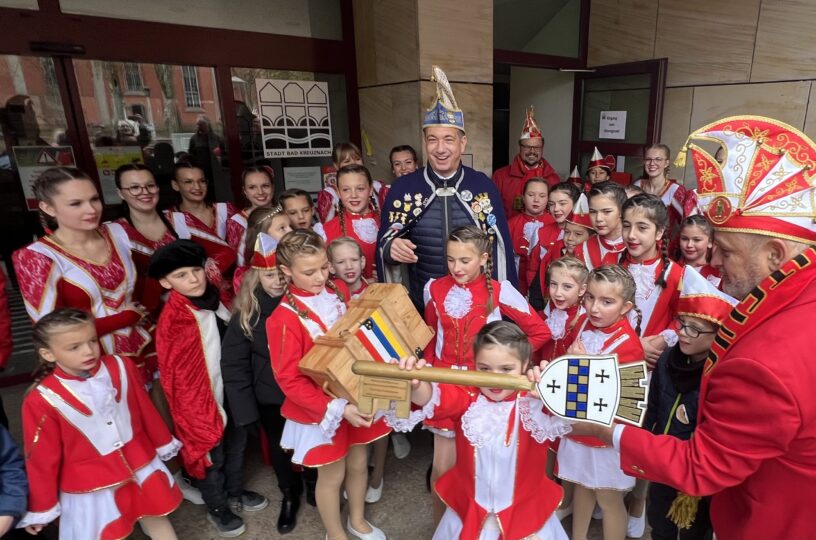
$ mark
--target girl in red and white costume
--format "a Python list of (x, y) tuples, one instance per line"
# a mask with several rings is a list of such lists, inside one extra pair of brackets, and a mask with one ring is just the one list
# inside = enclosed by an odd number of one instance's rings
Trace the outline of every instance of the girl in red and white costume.
[(703, 215), (696, 214), (686, 218), (682, 224), (679, 239), (680, 251), (682, 256), (678, 263), (684, 266), (690, 266), (696, 270), (714, 286), (719, 289), (721, 282), (721, 274), (717, 268), (709, 264), (710, 256), (713, 245), (713, 237), (714, 233), (712, 225)]
[(617, 263), (621, 253), (625, 248), (622, 236), (622, 208), (627, 199), (625, 191), (621, 186), (611, 181), (607, 181), (594, 185), (588, 194), (589, 212), (593, 228), (598, 235), (591, 237), (583, 244), (575, 248), (573, 253), (575, 257), (583, 261), (590, 271), (603, 265)]
[[(425, 322), (437, 332), (424, 351), (425, 359), (436, 367), (446, 367), (454, 369), (474, 369), (472, 343), (479, 330), (489, 322), (507, 317), (517, 323), (527, 334), (534, 351), (538, 351), (551, 337), (550, 331), (539, 316), (519, 292), (507, 281), (499, 282), (490, 278), (492, 272), (490, 263), (491, 239), (488, 234), (473, 226), (457, 228), (449, 235), (446, 248), (449, 274), (441, 278), (429, 280), (424, 289), (425, 309)], [(434, 432), (434, 456), (431, 478), (433, 482), (454, 465), (456, 454), (453, 439), (453, 422), (449, 420), (427, 420), (424, 425)], [(441, 500), (434, 499), (435, 523), (439, 521), (444, 510)]]
[[(447, 419), (454, 424), (456, 463), (434, 486), (448, 507), (433, 536), (435, 540), (484, 540), (513, 539), (564, 540), (568, 538), (554, 512), (562, 496), (560, 487), (547, 477), (541, 465), (546, 458), (550, 442), (573, 430), (569, 422), (549, 415), (535, 393), (485, 388), (476, 389), (454, 385), (414, 381), (411, 397), (413, 403), (422, 407), (406, 419), (396, 418), (390, 411), (386, 417), (395, 429), (407, 430), (423, 418)], [(504, 321), (494, 321), (481, 328), (473, 343), (476, 370), (483, 372), (522, 375), (527, 370), (532, 350), (524, 332), (517, 325)], [(400, 367), (408, 371), (422, 369), (426, 361), (408, 357), (400, 360)]]
[(669, 226), (665, 234), (668, 245), (668, 252), (674, 256), (681, 224), (684, 218), (697, 213), (697, 200), (696, 193), (673, 180), (669, 178), (671, 150), (667, 145), (659, 143), (647, 148), (644, 157), (644, 177), (632, 183), (646, 193), (658, 196), (669, 210)]
[(117, 356), (102, 356), (92, 317), (86, 312), (73, 309), (60, 309), (45, 316), (35, 325), (32, 338), (43, 363), (44, 375), (26, 395), (22, 410), (27, 474), (30, 488), (28, 511), (18, 525), (34, 535), (59, 516), (60, 540), (112, 540), (128, 537), (137, 520), (152, 539), (175, 540), (176, 536), (167, 515), (178, 507), (183, 497), (172, 476), (162, 462), (174, 457), (182, 445), (171, 434), (141, 386), (141, 377), (128, 363)]
[(242, 173), (242, 191), (250, 206), (231, 215), (227, 222), (226, 229), (226, 240), (229, 245), (235, 247), (237, 254), (236, 266), (239, 268), (247, 265), (252, 255), (247, 256), (243, 248), (246, 244), (246, 232), (248, 227), (247, 220), (252, 211), (258, 208), (272, 206), (274, 199), (274, 170), (267, 166), (253, 166), (245, 169)]
[(34, 183), (34, 193), (40, 201), (40, 209), (54, 232), (15, 252), (13, 261), (28, 314), (35, 322), (58, 307), (73, 307), (91, 312), (105, 353), (137, 357), (151, 341), (150, 332), (141, 324), (147, 312), (133, 298), (137, 275), (128, 238), (121, 226), (113, 222), (99, 226), (102, 210), (102, 203), (94, 184), (87, 175), (77, 169), (60, 167), (45, 170)]
[(582, 305), (582, 299), (587, 287), (586, 282), (588, 271), (581, 261), (571, 256), (567, 255), (556, 260), (548, 269), (549, 295), (549, 301), (544, 311), (545, 321), (552, 335), (552, 339), (542, 347), (539, 357), (544, 360), (549, 361), (566, 354), (568, 348), (575, 340), (585, 318), (585, 311)]
[(315, 206), (309, 193), (301, 189), (294, 188), (287, 190), (280, 194), (279, 199), (279, 203), (289, 218), (293, 230), (304, 229), (308, 229), (312, 230), (318, 234), (325, 243), (326, 235), (324, 228), (323, 223), (315, 221)]
[(579, 200), (581, 193), (580, 189), (569, 182), (562, 182), (550, 188), (548, 204), (548, 210), (555, 223), (549, 223), (539, 229), (531, 243), (533, 245), (530, 256), (530, 261), (540, 261), (548, 257), (554, 259), (561, 255), (567, 220), (572, 213)]
[[(192, 240), (204, 248), (209, 259), (215, 260), (215, 268), (207, 268), (208, 279), (222, 290), (231, 290), (230, 280), (237, 260), (237, 250), (244, 246), (234, 243), (228, 243), (227, 226), (229, 219), (239, 211), (229, 202), (211, 203), (207, 201), (207, 182), (203, 170), (190, 162), (180, 161), (174, 166), (171, 184), (174, 190), (180, 193), (181, 203), (177, 206), (166, 211), (171, 223), (179, 238)], [(239, 241), (233, 237), (232, 242)]]
[(327, 247), (327, 254), (330, 266), (330, 271), (333, 278), (344, 282), (350, 291), (351, 299), (359, 298), (368, 286), (368, 282), (363, 276), (363, 270), (366, 264), (366, 259), (358, 242), (349, 237), (342, 236), (331, 241)]
[(376, 279), (375, 264), (376, 242), (380, 224), (380, 216), (375, 204), (373, 196), (373, 180), (368, 169), (361, 165), (352, 164), (342, 167), (337, 174), (337, 188), (340, 198), (337, 215), (329, 221), (324, 224), (327, 244), (340, 237), (349, 237), (358, 242), (365, 258), (365, 265), (363, 275), (366, 279)]
[[(333, 177), (329, 175), (328, 185), (318, 193), (317, 202), (317, 214), (321, 223), (329, 223), (337, 214), (341, 200), (336, 184), (338, 177), (336, 173)], [(335, 145), (332, 156), (335, 173), (345, 166), (352, 165), (364, 165), (361, 149), (352, 142), (343, 142)], [(373, 180), (372, 185), (374, 196), (374, 210), (381, 211), (390, 187), (379, 181)]]
[(260, 207), (253, 210), (249, 215), (247, 222), (248, 227), (243, 239), (244, 244), (241, 250), (242, 258), (247, 264), (237, 267), (233, 276), (233, 289), (236, 296), (238, 296), (244, 276), (251, 267), (250, 263), (256, 248), (257, 239), (261, 233), (267, 234), (276, 246), (284, 235), (292, 230), (291, 222), (286, 214), (280, 206), (273, 207)]
[(538, 269), (538, 258), (532, 258), (541, 252), (537, 249), (539, 241), (543, 239), (548, 246), (551, 241), (546, 234), (539, 234), (546, 225), (555, 225), (555, 221), (547, 211), (549, 196), (549, 185), (545, 179), (538, 177), (534, 177), (525, 182), (523, 192), (523, 211), (510, 218), (508, 224), (515, 254), (517, 272), (519, 277), (519, 290), (525, 297)]
[(616, 167), (616, 158), (612, 155), (603, 156), (597, 147), (595, 147), (587, 167), (586, 176), (586, 180), (584, 184), (584, 191), (589, 192), (593, 185), (606, 181), (611, 180), (611, 173)]
[(276, 250), (277, 264), (290, 281), (283, 298), (266, 323), (271, 361), (276, 380), (286, 397), (281, 409), (282, 415), (287, 419), (280, 445), (293, 450), (292, 462), (319, 469), (316, 493), (318, 510), (329, 539), (346, 539), (340, 515), (340, 489), (344, 482), (349, 502), (349, 516), (347, 526), (350, 533), (365, 540), (385, 540), (385, 534), (364, 519), (364, 500), (367, 483), (367, 462), (365, 445), (387, 435), (390, 430), (385, 423), (359, 411), (356, 406), (343, 399), (334, 399), (298, 368), (299, 362), (312, 347), (316, 338), (326, 333), (345, 312), (349, 293), (344, 283), (328, 281), (329, 265), (323, 242), (315, 232), (306, 229), (289, 232), (281, 241)]
[(131, 253), (137, 274), (134, 298), (142, 304), (157, 319), (162, 303), (161, 298), (164, 291), (158, 282), (147, 275), (150, 258), (157, 248), (170, 243), (177, 239), (177, 235), (164, 215), (156, 211), (159, 200), (159, 188), (149, 168), (141, 164), (127, 164), (119, 167), (115, 173), (115, 182), (119, 195), (123, 201), (124, 216), (116, 221), (124, 231), (130, 243)]
[[(619, 456), (614, 448), (605, 446), (600, 440), (592, 437), (576, 437), (562, 438), (558, 451), (558, 476), (564, 480), (574, 483), (572, 537), (577, 540), (586, 540), (590, 521), (597, 500), (603, 512), (603, 537), (608, 540), (624, 540), (627, 528), (627, 513), (624, 503), (624, 493), (635, 485), (635, 479), (624, 474), (619, 465)], [(627, 270), (618, 265), (605, 265), (589, 273), (584, 303), (587, 317), (580, 329), (577, 339), (567, 351), (571, 354), (617, 354), (619, 365), (642, 360), (643, 352), (638, 333), (630, 324), (627, 315), (632, 310), (638, 311), (635, 305), (636, 286), (633, 279)]]
[[(652, 369), (660, 355), (666, 347), (676, 345), (678, 337), (673, 327), (684, 267), (670, 260), (665, 252), (665, 232), (668, 225), (668, 211), (657, 196), (638, 193), (624, 204), (623, 227), (626, 251), (621, 257), (621, 263), (632, 275), (637, 287), (636, 304), (640, 312), (641, 342), (645, 352), (645, 359)], [(633, 314), (630, 314), (630, 322), (634, 323)]]

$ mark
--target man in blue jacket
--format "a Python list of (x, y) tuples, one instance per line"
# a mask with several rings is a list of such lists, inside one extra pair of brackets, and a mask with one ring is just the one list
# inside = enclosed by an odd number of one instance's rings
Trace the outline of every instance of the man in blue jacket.
[(463, 113), (458, 107), (444, 72), (435, 65), (432, 80), (437, 82), (437, 95), (431, 108), (426, 111), (423, 121), (424, 144), (428, 165), (397, 179), (391, 188), (382, 210), (380, 231), (378, 236), (377, 271), (379, 276), (388, 276), (388, 266), (407, 264), (410, 296), (421, 313), (424, 308), (423, 288), (428, 279), (442, 277), (448, 272), (445, 249), (448, 233), (459, 227), (469, 225), (479, 226), (493, 237), (493, 277), (498, 280), (508, 280), (517, 286), (517, 279), (510, 235), (499, 192), (488, 176), (462, 165), (461, 156), (467, 145)]
[(17, 445), (5, 427), (0, 426), (0, 537), (4, 536), (12, 527), (15, 522), (25, 513), (27, 507), (28, 485), (24, 467), (24, 463)]

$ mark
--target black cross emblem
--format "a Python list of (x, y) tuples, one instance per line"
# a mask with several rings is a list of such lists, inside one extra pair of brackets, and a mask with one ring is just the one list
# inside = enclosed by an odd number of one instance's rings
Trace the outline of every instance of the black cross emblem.
[(593, 406), (597, 406), (599, 410), (599, 412), (602, 412), (602, 410), (604, 407), (608, 407), (608, 404), (604, 403), (603, 402), (603, 398), (599, 398), (599, 401), (594, 403)]
[(553, 394), (557, 391), (556, 390), (561, 388), (561, 386), (554, 383), (556, 382), (553, 378), (552, 384), (548, 384), (546, 388), (551, 389), (551, 393)]
[(604, 369), (602, 369), (600, 374), (595, 374), (595, 377), (600, 379), (600, 383), (603, 383), (606, 378), (610, 378), (610, 375), (606, 374)]

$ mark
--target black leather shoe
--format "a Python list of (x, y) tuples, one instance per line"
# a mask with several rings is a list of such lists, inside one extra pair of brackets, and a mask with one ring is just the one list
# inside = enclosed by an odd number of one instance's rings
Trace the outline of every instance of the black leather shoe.
[(317, 484), (316, 478), (313, 479), (308, 477), (304, 477), (304, 483), (306, 487), (306, 502), (311, 506), (316, 507), (316, 500), (315, 496), (316, 482)]
[(281, 534), (289, 533), (295, 529), (297, 521), (297, 514), (300, 504), (299, 495), (290, 490), (283, 490), (283, 498), (281, 503), (281, 507), (277, 523), (277, 531)]

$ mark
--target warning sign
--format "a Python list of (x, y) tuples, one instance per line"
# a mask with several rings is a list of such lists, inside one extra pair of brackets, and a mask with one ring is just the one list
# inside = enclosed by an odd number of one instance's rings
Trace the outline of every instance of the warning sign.
[(32, 190), (33, 183), (42, 172), (49, 167), (58, 166), (75, 166), (75, 160), (71, 146), (13, 146), (12, 151), (15, 165), (18, 172), (29, 210), (38, 210), (38, 202)]

